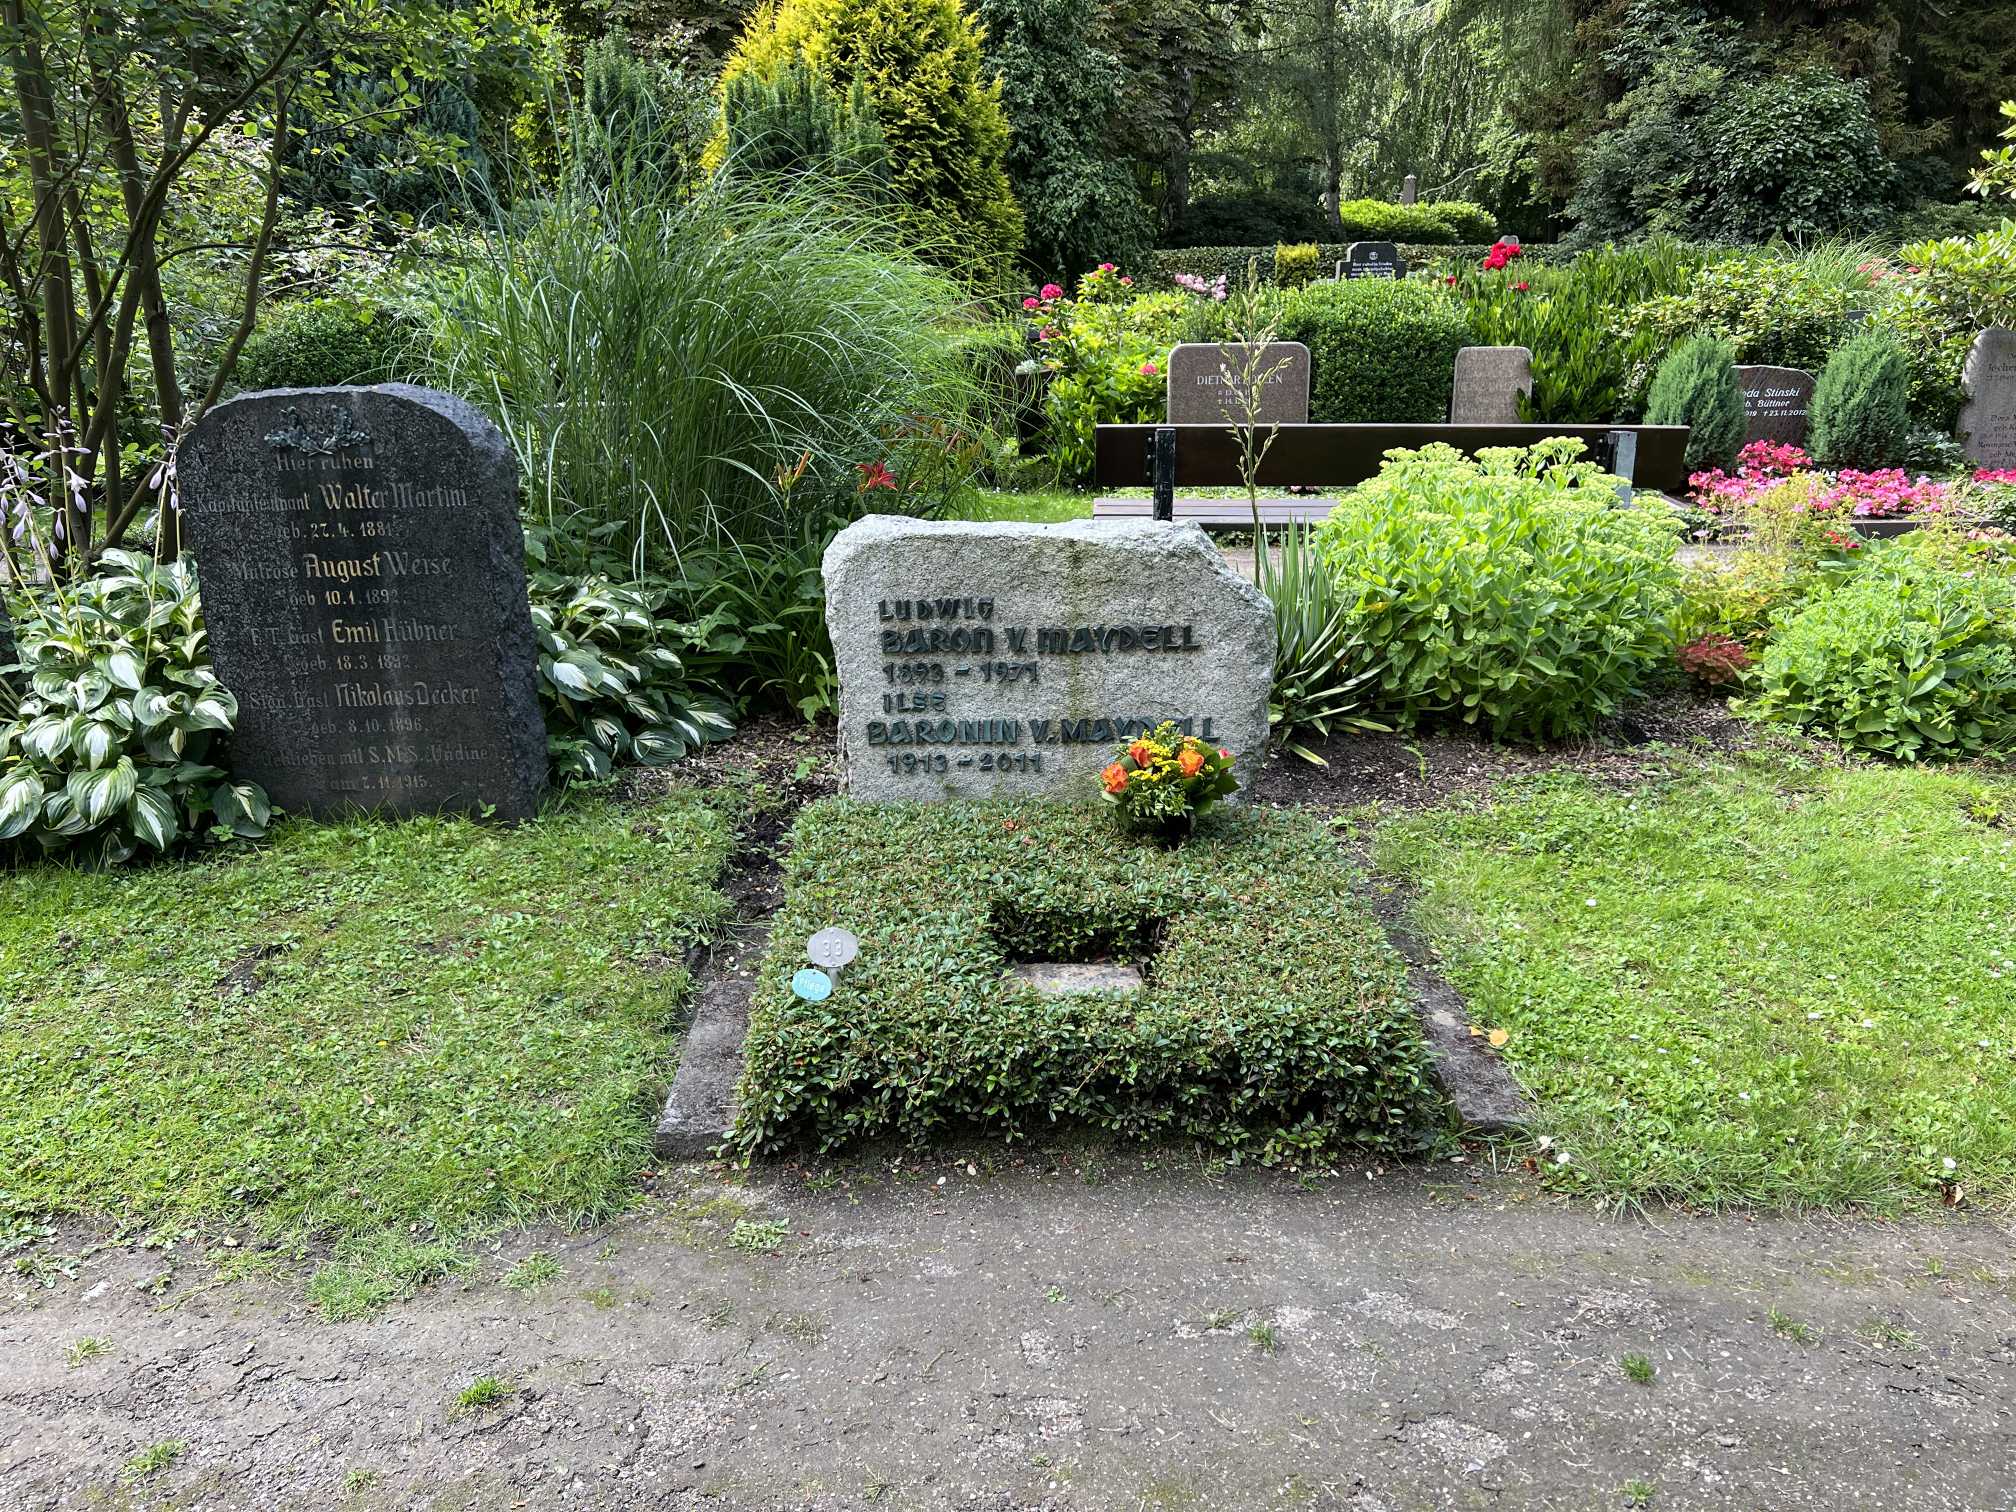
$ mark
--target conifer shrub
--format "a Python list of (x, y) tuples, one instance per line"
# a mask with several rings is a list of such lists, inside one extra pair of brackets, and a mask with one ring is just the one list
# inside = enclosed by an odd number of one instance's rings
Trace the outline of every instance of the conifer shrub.
[(1827, 466), (1867, 469), (1895, 464), (1906, 454), (1911, 426), (1910, 407), (1912, 371), (1904, 352), (1887, 333), (1871, 330), (1852, 337), (1829, 358), (1815, 385), (1811, 407), (1810, 440), (1814, 457)]
[(1732, 466), (1743, 440), (1746, 422), (1741, 388), (1735, 372), (1733, 350), (1726, 342), (1711, 336), (1697, 336), (1680, 343), (1661, 364), (1648, 395), (1645, 418), (1648, 425), (1691, 425), (1685, 462), (1694, 470)]
[[(724, 98), (746, 75), (771, 82), (796, 65), (843, 95), (859, 85), (877, 118), (887, 143), (896, 217), (912, 242), (934, 260), (996, 283), (1007, 280), (1023, 240), (1023, 218), (1005, 171), (1010, 135), (998, 84), (983, 75), (980, 27), (958, 0), (764, 0), (722, 70)], [(726, 132), (718, 133), (709, 157), (717, 163), (727, 156)]]

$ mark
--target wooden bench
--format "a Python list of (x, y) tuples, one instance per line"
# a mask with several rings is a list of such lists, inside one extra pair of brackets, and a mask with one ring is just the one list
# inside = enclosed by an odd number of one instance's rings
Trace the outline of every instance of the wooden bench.
[[(1554, 436), (1583, 439), (1590, 456), (1635, 488), (1678, 495), (1687, 485), (1685, 454), (1689, 426), (1378, 424), (1286, 424), (1279, 426), (1255, 479), (1261, 488), (1354, 486), (1377, 475), (1387, 450), (1445, 443), (1470, 456), (1485, 448), (1529, 446)], [(1152, 499), (1094, 498), (1094, 518), (1148, 517), (1234, 525), (1252, 522), (1244, 499), (1176, 499), (1178, 487), (1241, 487), (1239, 437), (1226, 425), (1100, 425), (1095, 430), (1095, 487), (1104, 488), (1150, 487)], [(1260, 501), (1263, 524), (1323, 518), (1335, 505), (1334, 499), (1272, 497)]]

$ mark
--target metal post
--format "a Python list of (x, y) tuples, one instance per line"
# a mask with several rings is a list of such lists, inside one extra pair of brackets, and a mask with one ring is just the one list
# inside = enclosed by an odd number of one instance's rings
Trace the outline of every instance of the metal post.
[(1176, 429), (1171, 426), (1156, 427), (1153, 440), (1153, 518), (1160, 521), (1173, 521), (1176, 462)]
[(1621, 503), (1630, 504), (1636, 490), (1631, 486), (1634, 480), (1638, 437), (1635, 431), (1619, 429), (1610, 431), (1607, 438), (1610, 454), (1610, 471), (1624, 480), (1625, 486), (1621, 492)]

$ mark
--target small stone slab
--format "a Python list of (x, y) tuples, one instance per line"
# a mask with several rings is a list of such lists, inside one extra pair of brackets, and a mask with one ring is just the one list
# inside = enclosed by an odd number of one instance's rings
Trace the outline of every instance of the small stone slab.
[(1259, 353), (1253, 372), (1267, 375), (1255, 421), (1261, 424), (1299, 424), (1308, 423), (1311, 370), (1310, 354), (1304, 343), (1276, 342), (1264, 344), (1230, 343), (1184, 343), (1173, 347), (1167, 365), (1167, 412), (1169, 424), (1245, 424), (1247, 395), (1237, 386), (1250, 354)]
[(1521, 346), (1472, 346), (1459, 349), (1456, 355), (1450, 411), (1451, 424), (1521, 424), (1519, 399), (1532, 393), (1531, 349)]
[(1397, 245), (1390, 242), (1360, 241), (1348, 244), (1345, 259), (1338, 264), (1338, 277), (1344, 279), (1369, 278), (1391, 280), (1405, 278), (1409, 266), (1399, 253)]
[(1817, 378), (1809, 370), (1769, 365), (1738, 365), (1735, 370), (1744, 399), (1746, 421), (1745, 444), (1760, 440), (1803, 446), (1808, 436), (1812, 398)]
[(823, 557), (827, 607), (840, 687), (839, 744), (843, 791), (865, 800), (931, 800), (1036, 795), (1083, 801), (1098, 797), (1098, 775), (1121, 743), (1167, 719), (1234, 754), (1243, 796), (1264, 756), (1275, 637), (1272, 608), (1251, 583), (1237, 576), (1198, 526), (1154, 521), (1075, 521), (1054, 525), (928, 521), (878, 514), (855, 522), (838, 534)]
[(206, 415), (179, 451), (181, 493), (217, 674), (239, 701), (233, 767), (288, 811), (324, 816), (360, 810), (405, 814), (462, 811), (518, 821), (535, 813), (546, 783), (547, 751), (536, 686), (536, 647), (527, 598), (515, 462), (502, 434), (460, 399), (420, 387), (389, 385), (262, 391), (221, 404)]
[(1967, 456), (1980, 466), (1991, 468), (2016, 467), (2016, 330), (1992, 326), (1980, 332), (1970, 350), (1963, 372), (1963, 388), (1969, 399), (1961, 414), (1958, 427)]
[(1015, 964), (1007, 975), (1049, 996), (1061, 996), (1085, 994), (1123, 994), (1141, 990), (1146, 984), (1141, 972), (1136, 966), (1098, 963), (1039, 962)]

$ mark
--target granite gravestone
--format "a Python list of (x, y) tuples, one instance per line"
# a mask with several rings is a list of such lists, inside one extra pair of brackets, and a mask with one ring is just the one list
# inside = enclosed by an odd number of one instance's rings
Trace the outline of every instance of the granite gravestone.
[(1401, 204), (1406, 205), (1413, 205), (1417, 203), (1418, 197), (1418, 180), (1415, 174), (1410, 173), (1404, 176), (1401, 194)]
[(528, 608), (514, 461), (500, 432), (473, 408), (451, 396), (407, 385), (253, 392), (215, 408), (201, 421), (179, 453), (182, 504), (201, 579), (207, 625), (219, 676), (240, 702), (233, 766), (288, 810), (317, 815), (368, 809), (396, 814), (489, 810), (506, 821), (533, 815), (546, 782), (546, 741), (536, 691), (536, 645)]
[(1475, 346), (1460, 348), (1456, 356), (1449, 417), (1452, 424), (1520, 424), (1519, 398), (1532, 393), (1531, 351), (1523, 346)]
[(1370, 278), (1391, 280), (1405, 277), (1409, 266), (1400, 256), (1396, 245), (1389, 242), (1359, 241), (1348, 245), (1345, 259), (1338, 264), (1338, 277), (1347, 279)]
[(1240, 391), (1240, 381), (1250, 354), (1258, 353), (1253, 375), (1266, 377), (1255, 421), (1262, 424), (1299, 424), (1308, 422), (1311, 366), (1308, 348), (1301, 343), (1277, 342), (1255, 347), (1249, 344), (1183, 343), (1172, 349), (1167, 365), (1167, 412), (1169, 424), (1246, 424), (1245, 404), (1248, 396)]
[(1990, 468), (2016, 467), (2016, 331), (2003, 327), (1990, 327), (1980, 332), (1970, 349), (1963, 371), (1963, 385), (1967, 398), (1958, 426), (1967, 455), (1980, 466)]
[(842, 530), (824, 555), (827, 608), (841, 690), (839, 739), (844, 791), (867, 800), (930, 800), (1039, 794), (1065, 799), (1094, 798), (1099, 774), (1122, 742), (1166, 719), (1234, 753), (1242, 789), (1252, 782), (1267, 740), (1275, 630), (1267, 599), (1233, 571), (1197, 525), (1136, 520), (1060, 524), (932, 522), (897, 516), (869, 516)]
[(1734, 369), (1743, 394), (1746, 420), (1745, 444), (1760, 440), (1803, 446), (1807, 438), (1812, 398), (1816, 380), (1814, 373), (1797, 368), (1763, 365), (1739, 365)]

